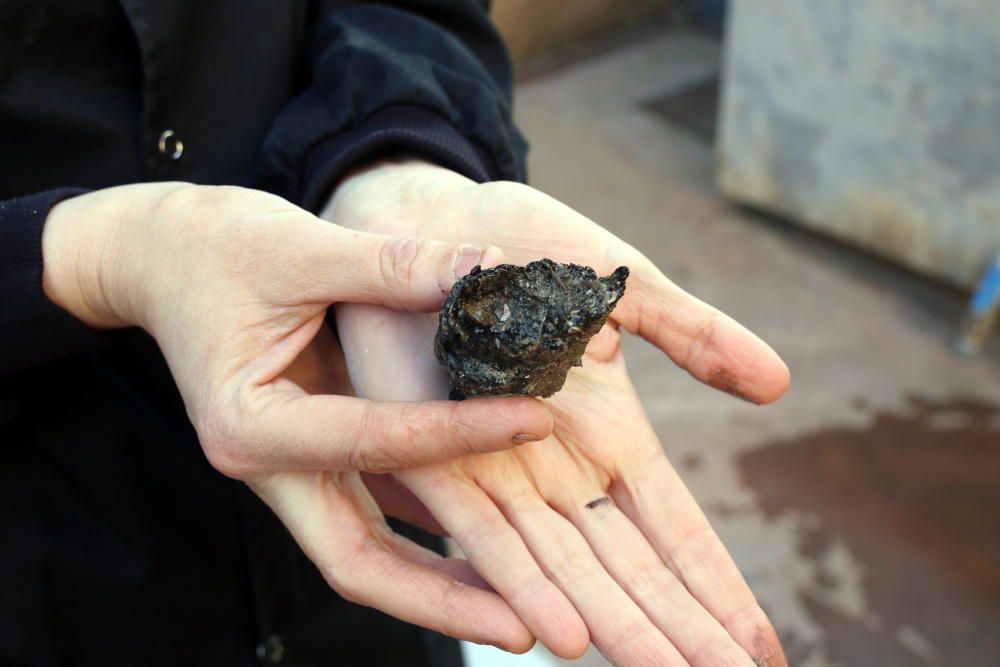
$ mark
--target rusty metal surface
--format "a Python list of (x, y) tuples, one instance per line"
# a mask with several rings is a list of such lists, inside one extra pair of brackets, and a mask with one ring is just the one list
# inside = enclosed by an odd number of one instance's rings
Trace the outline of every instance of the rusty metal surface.
[(1000, 15), (994, 0), (888, 0), (872, 3), (847, 3), (816, 0), (734, 0), (727, 35), (718, 153), (718, 183), (729, 196), (785, 216), (960, 286), (971, 287), (991, 254), (1000, 248), (1000, 54)]

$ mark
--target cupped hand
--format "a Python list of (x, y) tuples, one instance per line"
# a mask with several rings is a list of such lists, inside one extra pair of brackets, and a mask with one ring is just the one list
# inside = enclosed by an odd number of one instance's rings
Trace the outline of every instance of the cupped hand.
[[(601, 333), (591, 341), (582, 368), (572, 370), (562, 391), (546, 401), (556, 418), (552, 437), (510, 451), (476, 455), (396, 473), (397, 478), (459, 543), (478, 573), (505, 598), (536, 637), (561, 656), (574, 657), (591, 641), (615, 664), (624, 667), (655, 665), (785, 665), (785, 659), (774, 631), (721, 542), (665, 456), (629, 380), (619, 342), (619, 326), (648, 339), (698, 379), (757, 403), (778, 399), (788, 384), (788, 369), (765, 344), (728, 317), (677, 288), (640, 253), (584, 217), (529, 187), (510, 183), (475, 184), (444, 169), (418, 163), (380, 165), (352, 176), (339, 187), (322, 217), (364, 230), (422, 235), (441, 240), (497, 244), (509, 261), (521, 264), (544, 257), (590, 265), (603, 275), (623, 264), (632, 269), (626, 293)], [(436, 317), (404, 314), (373, 306), (351, 305), (337, 309), (337, 322), (354, 386), (361, 395), (394, 401), (445, 396), (447, 383), (431, 352)]]
[(464, 637), (518, 648), (531, 640), (525, 627), (496, 594), (474, 586), (457, 586), (456, 578), (481, 585), (473, 573), (390, 534), (362, 482), (358, 471), (381, 472), (510, 447), (549, 435), (553, 417), (539, 401), (529, 398), (489, 401), (377, 402), (352, 395), (335, 341), (323, 322), (329, 305), (354, 302), (415, 311), (436, 311), (457, 276), (498, 254), (498, 249), (358, 232), (329, 224), (275, 196), (248, 189), (170, 183), (123, 186), (82, 195), (57, 204), (47, 218), (43, 237), (44, 283), (49, 298), (86, 323), (99, 329), (139, 325), (157, 339), (209, 461), (224, 474), (246, 481), (272, 506), (333, 586), (345, 596), (408, 620)]
[[(378, 504), (398, 506), (400, 517), (440, 532), (431, 515), (416, 502), (397, 502), (405, 490), (383, 483), (390, 475), (366, 473), (368, 487), (358, 471), (296, 470), (275, 472), (251, 481), (250, 486), (270, 505), (335, 591), (348, 600), (373, 607), (398, 618), (466, 640), (492, 644), (513, 651), (524, 651), (532, 645), (533, 637), (507, 603), (486, 585), (465, 558), (445, 558), (393, 532)], [(353, 395), (340, 346), (329, 328), (324, 323), (314, 339), (282, 375), (282, 379), (314, 395)]]

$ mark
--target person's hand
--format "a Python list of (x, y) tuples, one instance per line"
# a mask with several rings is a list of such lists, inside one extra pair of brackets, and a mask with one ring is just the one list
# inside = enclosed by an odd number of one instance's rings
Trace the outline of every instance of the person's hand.
[[(509, 183), (475, 184), (447, 170), (418, 163), (380, 165), (350, 177), (337, 190), (322, 217), (363, 230), (421, 235), (442, 240), (498, 244), (509, 261), (521, 264), (544, 257), (590, 265), (603, 275), (624, 264), (632, 269), (627, 290), (605, 328), (590, 343), (582, 368), (572, 370), (562, 391), (546, 401), (556, 419), (552, 437), (511, 452), (477, 455), (395, 474), (462, 547), (478, 573), (510, 603), (531, 631), (558, 656), (573, 657), (584, 650), (589, 638), (618, 667), (658, 665), (786, 665), (775, 632), (720, 541), (665, 456), (629, 380), (619, 345), (619, 325), (655, 344), (698, 379), (760, 404), (780, 397), (789, 382), (787, 368), (769, 348), (736, 322), (677, 288), (634, 248), (560, 203), (526, 186)], [(392, 400), (441, 397), (447, 392), (447, 379), (432, 353), (436, 317), (401, 314), (375, 306), (347, 305), (337, 310), (337, 323), (354, 386), (361, 396)]]
[(530, 634), (500, 597), (478, 586), (455, 585), (456, 578), (481, 585), (473, 573), (390, 533), (357, 471), (381, 472), (443, 460), (474, 452), (496, 451), (548, 436), (553, 424), (548, 410), (536, 399), (380, 403), (351, 396), (336, 342), (323, 320), (330, 303), (361, 302), (411, 310), (436, 311), (457, 275), (498, 254), (497, 248), (466, 246), (356, 232), (329, 224), (275, 196), (246, 189), (172, 183), (122, 186), (68, 199), (52, 209), (43, 232), (44, 285), (49, 298), (86, 323), (98, 329), (140, 325), (155, 338), (165, 356), (208, 459), (221, 473), (246, 481), (269, 503), (340, 594), (407, 620), (473, 640), (517, 647), (530, 641)]

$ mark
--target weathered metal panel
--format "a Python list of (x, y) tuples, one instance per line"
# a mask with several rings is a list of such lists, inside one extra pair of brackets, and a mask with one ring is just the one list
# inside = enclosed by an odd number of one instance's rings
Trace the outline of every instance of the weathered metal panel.
[(1000, 249), (1000, 3), (996, 0), (733, 0), (727, 36), (718, 144), (717, 180), (724, 193), (736, 199), (762, 207), (896, 259), (913, 268), (970, 287), (993, 253)]

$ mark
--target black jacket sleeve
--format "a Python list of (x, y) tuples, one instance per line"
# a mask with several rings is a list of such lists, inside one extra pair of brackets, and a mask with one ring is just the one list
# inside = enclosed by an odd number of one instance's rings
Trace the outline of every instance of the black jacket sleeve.
[(0, 333), (0, 376), (93, 347), (101, 343), (108, 335), (89, 328), (49, 300), (43, 290), (42, 234), (45, 220), (51, 208), (64, 199), (80, 194), (84, 190), (68, 188), (53, 190), (0, 202)]
[[(319, 210), (333, 185), (352, 165), (393, 151), (419, 155), (479, 181), (524, 178), (525, 143), (513, 125), (510, 111), (511, 69), (503, 43), (489, 19), (485, 5), (475, 0), (406, 0), (361, 3), (328, 1), (315, 2), (310, 19), (305, 57), (307, 82), (275, 118), (262, 146), (255, 185), (278, 193), (311, 210)], [(50, 207), (82, 190), (62, 189), (0, 202), (0, 375), (52, 361), (114, 340), (118, 335), (91, 330), (47, 299), (42, 286), (41, 235)]]
[(311, 27), (308, 47), (309, 85), (286, 106), (273, 125), (262, 150), (265, 186), (313, 211), (321, 207), (332, 185), (347, 169), (361, 161), (393, 151), (415, 153), (480, 181), (499, 179), (524, 180), (526, 145), (511, 120), (511, 75), (509, 62), (502, 40), (491, 23), (484, 4), (470, 0), (406, 0), (389, 3), (321, 3)]

